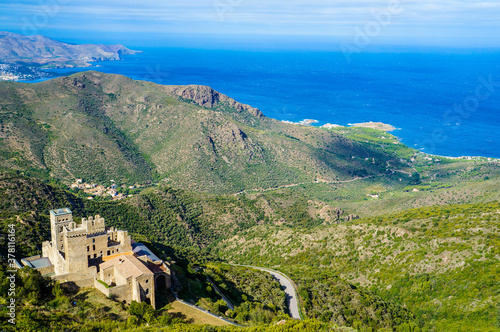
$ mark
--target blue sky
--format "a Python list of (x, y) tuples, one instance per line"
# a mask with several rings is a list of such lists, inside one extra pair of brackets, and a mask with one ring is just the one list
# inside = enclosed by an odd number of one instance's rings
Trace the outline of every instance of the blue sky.
[(112, 42), (126, 39), (135, 42), (150, 40), (147, 36), (156, 36), (158, 40), (182, 41), (184, 35), (197, 40), (223, 41), (243, 39), (254, 40), (279, 40), (290, 42), (341, 41), (353, 43), (359, 35), (368, 31), (371, 44), (439, 45), (500, 47), (500, 0), (424, 0), (420, 1), (400, 0), (366, 1), (362, 0), (339, 1), (335, 0), (190, 0), (186, 1), (156, 0), (18, 0), (14, 1), (4, 0), (0, 4), (0, 30), (29, 34), (43, 34), (53, 38), (78, 42), (85, 41), (93, 42), (100, 40)]

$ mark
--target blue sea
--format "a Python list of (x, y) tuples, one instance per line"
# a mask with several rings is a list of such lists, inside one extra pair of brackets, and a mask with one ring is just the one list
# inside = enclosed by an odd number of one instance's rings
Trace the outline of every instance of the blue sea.
[[(122, 61), (99, 62), (94, 70), (125, 75), (134, 79), (153, 81), (160, 84), (196, 84), (207, 85), (241, 102), (259, 108), (266, 116), (281, 120), (296, 122), (306, 119), (318, 120), (317, 126), (329, 123), (343, 125), (372, 121), (387, 123), (397, 128), (393, 134), (401, 138), (405, 144), (428, 153), (446, 156), (479, 156), (500, 158), (500, 51), (444, 51), (436, 49), (424, 52), (408, 50), (396, 52), (374, 52), (354, 54), (349, 63), (342, 52), (312, 51), (278, 51), (210, 50), (171, 48), (135, 48), (144, 52), (139, 54), (127, 57)], [(76, 71), (64, 69), (58, 71), (64, 73)]]

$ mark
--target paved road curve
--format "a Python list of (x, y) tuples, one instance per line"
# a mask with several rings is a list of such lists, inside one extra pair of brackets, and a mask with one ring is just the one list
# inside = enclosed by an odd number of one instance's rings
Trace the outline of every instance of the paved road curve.
[(176, 293), (172, 290), (171, 290), (176, 300), (183, 304), (193, 308), (194, 309), (198, 310), (213, 317), (221, 320), (225, 322), (236, 326), (243, 327), (243, 326), (229, 320), (223, 317), (219, 316), (216, 315), (212, 313), (193, 304), (187, 302), (179, 298), (178, 297)]
[(299, 308), (298, 297), (294, 286), (292, 281), (285, 275), (277, 271), (266, 268), (259, 267), (253, 266), (242, 265), (232, 264), (238, 266), (243, 266), (256, 269), (267, 272), (274, 276), (279, 282), (281, 284), (286, 295), (287, 304), (289, 309), (290, 315), (291, 318), (301, 320)]
[(211, 284), (214, 289), (222, 298), (226, 303), (229, 309), (234, 310), (234, 306), (228, 298), (224, 295), (210, 278), (207, 274), (207, 281)]

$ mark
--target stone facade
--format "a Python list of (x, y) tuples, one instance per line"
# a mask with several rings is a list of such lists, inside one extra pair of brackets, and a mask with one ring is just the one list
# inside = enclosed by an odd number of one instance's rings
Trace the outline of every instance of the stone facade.
[[(114, 287), (108, 288), (109, 294), (113, 294), (116, 299), (120, 301), (124, 300), (129, 303), (134, 300), (138, 302), (146, 301), (155, 307), (155, 273), (149, 269), (146, 265), (133, 255), (121, 255), (100, 265), (99, 280)], [(129, 291), (123, 291), (124, 285)]]
[[(106, 227), (104, 219), (99, 216), (83, 218), (81, 224), (77, 225), (73, 220), (72, 212), (67, 208), (50, 211), (51, 233), (51, 241), (47, 241), (42, 244), (42, 257), (32, 257), (24, 259), (22, 262), (46, 273), (51, 273), (54, 279), (67, 282), (73, 282), (82, 287), (93, 286), (108, 296), (112, 296), (118, 300), (129, 303), (134, 300), (138, 302), (146, 301), (155, 307), (155, 295), (157, 288), (170, 288), (170, 270), (168, 265), (151, 253), (140, 256), (133, 251), (133, 242), (127, 232)], [(51, 261), (47, 265), (47, 258)]]

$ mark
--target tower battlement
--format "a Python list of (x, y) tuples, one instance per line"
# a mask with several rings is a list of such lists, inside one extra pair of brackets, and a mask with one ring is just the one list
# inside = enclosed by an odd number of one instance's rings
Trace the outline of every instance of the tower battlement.
[[(82, 219), (81, 225), (74, 222), (71, 210), (67, 208), (50, 210), (51, 236), (51, 241), (43, 242), (42, 249), (43, 257), (27, 258), (38, 264), (51, 263), (43, 268), (46, 273), (54, 273), (53, 278), (75, 282), (79, 285), (87, 287), (92, 285), (108, 296), (113, 295), (119, 299), (130, 302), (134, 300), (139, 302), (145, 301), (155, 306), (155, 292), (157, 287), (170, 287), (170, 269), (165, 263), (157, 258), (153, 261), (135, 253), (132, 245), (132, 241), (127, 231), (118, 230), (113, 227), (106, 228), (105, 219), (98, 215)], [(116, 284), (116, 294), (114, 289), (104, 287), (97, 279), (109, 284)]]
[[(131, 239), (127, 231), (123, 231), (112, 228), (106, 229), (105, 220), (101, 216), (97, 215), (93, 217), (82, 218), (82, 224), (76, 224), (73, 220), (73, 216), (71, 210), (67, 208), (50, 211), (51, 223), (52, 241), (44, 245), (44, 251), (54, 264), (56, 274), (73, 273), (88, 273), (89, 266), (96, 266), (103, 261), (104, 257), (132, 251)], [(64, 262), (59, 262), (60, 257), (64, 257)]]

